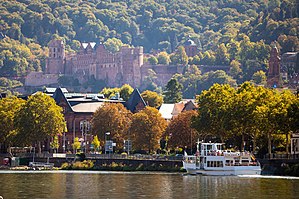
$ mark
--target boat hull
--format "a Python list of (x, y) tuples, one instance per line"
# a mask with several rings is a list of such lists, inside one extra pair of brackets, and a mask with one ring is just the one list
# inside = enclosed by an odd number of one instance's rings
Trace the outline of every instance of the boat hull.
[(190, 166), (188, 166), (184, 164), (184, 168), (186, 169), (187, 173), (192, 174), (206, 175), (223, 176), (228, 176), (247, 175), (259, 175), (261, 174), (261, 170), (260, 166), (227, 166), (220, 168), (209, 168), (205, 169), (197, 168), (194, 166), (188, 165)]

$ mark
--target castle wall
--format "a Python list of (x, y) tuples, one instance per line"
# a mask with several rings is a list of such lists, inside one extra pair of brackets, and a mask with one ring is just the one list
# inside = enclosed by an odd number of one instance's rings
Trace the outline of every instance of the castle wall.
[(144, 81), (146, 76), (148, 76), (148, 70), (151, 69), (154, 71), (155, 71), (157, 77), (155, 81), (155, 83), (159, 86), (165, 86), (175, 73), (182, 73), (183, 67), (183, 66), (165, 65), (152, 65), (146, 64), (141, 67), (141, 72), (142, 76), (141, 81)]
[(58, 74), (43, 74), (43, 72), (30, 72), (25, 79), (25, 86), (41, 86), (46, 85), (57, 84), (58, 82)]

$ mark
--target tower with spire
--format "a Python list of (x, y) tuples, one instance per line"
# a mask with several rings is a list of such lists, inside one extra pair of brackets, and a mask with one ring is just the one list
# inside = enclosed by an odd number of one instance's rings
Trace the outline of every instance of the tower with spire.
[(276, 44), (272, 49), (270, 54), (269, 65), (268, 73), (267, 78), (267, 86), (271, 88), (278, 88), (282, 86), (281, 74), (280, 67), (280, 62), (281, 58), (279, 56), (278, 50)]

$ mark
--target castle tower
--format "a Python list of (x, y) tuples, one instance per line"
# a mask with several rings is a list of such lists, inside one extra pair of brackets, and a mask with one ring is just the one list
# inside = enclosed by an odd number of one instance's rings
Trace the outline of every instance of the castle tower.
[(274, 88), (282, 86), (280, 70), (280, 59), (277, 47), (276, 46), (272, 48), (269, 61), (269, 66), (267, 80), (267, 86), (270, 87)]
[(122, 47), (121, 50), (121, 59), (122, 63), (123, 79), (124, 83), (127, 83), (134, 87), (136, 87), (140, 86), (141, 82), (141, 67), (143, 64), (143, 47), (129, 48), (131, 47)]
[(189, 39), (184, 42), (184, 45), (185, 51), (188, 57), (193, 57), (198, 53), (198, 49), (197, 46), (194, 41), (189, 38)]
[(62, 40), (51, 40), (48, 47), (49, 47), (49, 56), (46, 62), (46, 73), (49, 74), (64, 74), (65, 70), (64, 72), (65, 53), (65, 48), (64, 44)]

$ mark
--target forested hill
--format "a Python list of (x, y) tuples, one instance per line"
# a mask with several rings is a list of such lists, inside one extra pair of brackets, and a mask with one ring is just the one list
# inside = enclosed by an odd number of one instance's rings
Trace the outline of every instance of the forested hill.
[[(163, 50), (170, 53), (190, 36), (203, 52), (208, 52), (213, 55), (223, 43), (230, 58), (219, 60), (219, 64), (227, 64), (232, 60), (253, 59), (260, 57), (259, 61), (264, 62), (268, 55), (267, 46), (276, 40), (282, 52), (299, 50), (298, 32), (299, 33), (298, 5), (295, 0), (20, 0), (0, 0), (0, 30), (1, 34), (0, 49), (0, 76), (21, 75), (30, 70), (39, 70), (43, 67), (47, 49), (46, 47), (51, 38), (61, 37), (65, 39), (68, 51), (78, 49), (79, 41), (90, 41), (103, 42), (110, 38), (118, 38), (125, 44), (144, 47), (145, 52), (151, 52), (151, 50)], [(247, 56), (248, 47), (240, 45), (243, 41), (249, 46), (256, 46), (255, 52)], [(243, 48), (242, 53), (236, 54), (237, 48)]]

